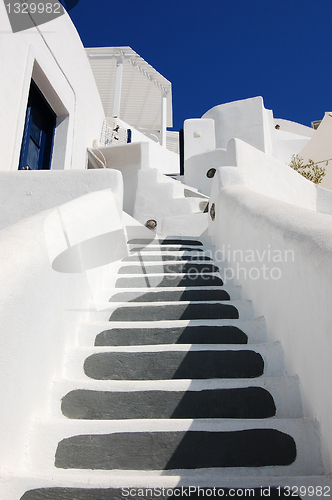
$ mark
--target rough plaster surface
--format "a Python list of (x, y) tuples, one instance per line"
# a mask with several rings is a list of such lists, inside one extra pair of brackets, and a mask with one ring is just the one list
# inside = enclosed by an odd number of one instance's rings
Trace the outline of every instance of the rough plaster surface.
[(322, 162), (319, 166), (325, 166), (325, 161), (330, 160), (328, 165), (326, 167), (326, 175), (323, 179), (321, 186), (330, 190), (332, 190), (332, 148), (331, 144), (332, 122), (332, 113), (327, 112), (311, 140), (304, 147), (299, 153), (306, 163), (310, 158), (316, 162)]
[(120, 173), (116, 170), (91, 170), (41, 171), (17, 171), (0, 173), (0, 196), (2, 203), (0, 215), (0, 230), (21, 220), (27, 218), (40, 212), (60, 205), (88, 193), (108, 189), (112, 189), (118, 212), (122, 212), (123, 182)]
[[(227, 260), (226, 265), (236, 273), (238, 268), (243, 269), (238, 274), (237, 283), (242, 285), (245, 297), (251, 297), (256, 315), (265, 315), (269, 338), (281, 341), (285, 354), (287, 370), (289, 374), (297, 374), (300, 380), (305, 416), (316, 418), (321, 424), (322, 446), (325, 469), (329, 474), (331, 470), (332, 431), (331, 426), (331, 400), (325, 397), (329, 392), (329, 381), (332, 375), (330, 362), (332, 354), (331, 331), (332, 276), (331, 217), (291, 205), (254, 192), (242, 185), (234, 185), (215, 191), (212, 200), (216, 205), (216, 220), (210, 223), (210, 232), (217, 251), (222, 252)], [(248, 274), (253, 267), (261, 269), (263, 264), (269, 269), (278, 268), (278, 279), (264, 279), (263, 273), (251, 280)], [(254, 251), (255, 260), (247, 261), (239, 255), (236, 259), (226, 252), (230, 250), (247, 250)], [(277, 251), (279, 256), (277, 263), (272, 260), (273, 251)]]
[(139, 170), (137, 174), (137, 187), (134, 199), (133, 215), (137, 220), (143, 224), (152, 219), (156, 220), (157, 224), (157, 231), (166, 234), (177, 234), (165, 232), (163, 221), (166, 218), (177, 216), (188, 216), (201, 212), (199, 207), (201, 200), (195, 196), (195, 198), (186, 196), (184, 192), (185, 188), (183, 184), (171, 178), (164, 176), (156, 169), (151, 169), (147, 170)]
[(189, 157), (210, 151), (215, 149), (216, 145), (215, 134), (215, 124), (213, 119), (210, 118), (206, 119), (189, 119), (184, 121), (184, 160), (187, 161)]
[[(127, 255), (124, 237), (122, 251), (118, 231), (122, 225), (112, 193), (107, 190), (96, 193), (91, 193), (59, 207), (36, 215), (0, 231), (0, 259), (7, 264), (1, 268), (0, 307), (3, 333), (0, 340), (0, 361), (2, 373), (2, 382), (0, 390), (1, 446), (0, 454), (1, 462), (10, 471), (22, 468), (26, 457), (25, 449), (33, 414), (46, 415), (52, 377), (61, 376), (65, 349), (75, 342), (79, 323), (85, 319), (95, 293), (102, 285), (100, 267), (80, 272), (68, 272), (68, 267), (61, 272), (52, 266), (55, 258), (61, 253), (65, 254), (69, 246), (84, 243), (87, 239), (96, 238), (96, 244), (89, 248), (97, 262), (102, 250), (98, 245), (98, 235), (114, 231), (117, 240), (108, 250), (110, 265), (113, 258)], [(105, 216), (109, 208), (109, 217)], [(70, 268), (70, 258), (67, 264)]]
[(306, 179), (284, 163), (266, 154), (238, 139), (233, 139), (229, 141), (227, 148), (228, 164), (237, 168), (227, 167), (223, 167), (218, 170), (214, 178), (211, 191), (211, 204), (216, 192), (225, 187), (237, 184), (244, 184), (253, 191), (296, 206), (323, 213), (332, 214), (332, 196), (329, 190), (317, 186)]
[(271, 133), (274, 128), (273, 120), (273, 116), (265, 109), (262, 97), (255, 97), (253, 98), (231, 102), (214, 107), (203, 115), (203, 119), (210, 118), (214, 120), (215, 124), (216, 148), (226, 148), (228, 141), (234, 137), (238, 138), (263, 152), (272, 154), (275, 147), (275, 142)]
[(213, 178), (207, 178), (207, 172), (214, 167), (216, 169), (222, 166), (228, 165), (227, 150), (225, 149), (219, 148), (206, 152), (201, 152), (200, 154), (196, 154), (187, 159), (185, 163), (184, 174), (184, 179), (187, 184), (193, 186), (206, 195), (209, 196), (210, 194)]

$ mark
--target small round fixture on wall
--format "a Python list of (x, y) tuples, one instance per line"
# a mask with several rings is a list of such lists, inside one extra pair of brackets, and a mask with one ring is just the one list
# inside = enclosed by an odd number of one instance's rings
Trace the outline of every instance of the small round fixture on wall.
[(216, 170), (215, 168), (211, 168), (207, 171), (206, 176), (211, 179), (212, 178), (215, 176)]
[(151, 230), (155, 230), (157, 227), (157, 221), (154, 219), (150, 219), (146, 221), (145, 226), (146, 227)]
[(211, 206), (210, 211), (210, 215), (213, 222), (215, 219), (216, 214), (215, 211), (215, 206), (214, 202)]

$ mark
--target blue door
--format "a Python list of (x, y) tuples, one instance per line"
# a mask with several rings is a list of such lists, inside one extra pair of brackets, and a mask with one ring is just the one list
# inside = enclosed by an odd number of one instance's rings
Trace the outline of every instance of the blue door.
[(35, 170), (50, 169), (56, 116), (39, 90), (32, 80), (30, 89), (26, 115), (25, 127), (22, 142), (19, 166), (19, 170)]

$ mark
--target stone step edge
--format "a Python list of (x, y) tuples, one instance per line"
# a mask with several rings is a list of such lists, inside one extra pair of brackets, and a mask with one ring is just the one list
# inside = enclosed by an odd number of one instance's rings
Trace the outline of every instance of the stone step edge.
[[(95, 304), (97, 310), (96, 313), (90, 312), (90, 317), (94, 314), (105, 315), (105, 320), (109, 319), (107, 316), (120, 307), (123, 308), (130, 308), (137, 307), (142, 308), (146, 307), (161, 308), (165, 308), (175, 306), (174, 302), (139, 302), (135, 303), (131, 302), (99, 302)], [(196, 301), (194, 305), (201, 304), (222, 304), (235, 307), (238, 311), (239, 315), (239, 319), (248, 319), (253, 318), (254, 315), (252, 302), (249, 300), (229, 300), (225, 301)], [(183, 306), (193, 304), (191, 301), (178, 301), (175, 305), (179, 304)], [(180, 319), (168, 320), (171, 321), (183, 321)], [(167, 319), (163, 320), (157, 320), (160, 321), (167, 321)], [(112, 324), (116, 322), (114, 321), (109, 323)], [(206, 318), (202, 318), (203, 322)], [(138, 321), (134, 323), (142, 323)], [(191, 320), (184, 320), (189, 321)]]
[(168, 243), (161, 243), (154, 240), (151, 240), (151, 242), (139, 242), (127, 241), (126, 243), (128, 247), (138, 247), (143, 246), (143, 248), (149, 247), (149, 248), (153, 247), (160, 248), (166, 248), (170, 247), (175, 248), (180, 248), (184, 246), (188, 247), (189, 248), (200, 249), (204, 249), (205, 245), (201, 241), (200, 244), (194, 244), (190, 243), (190, 240), (182, 240), (177, 243), (172, 243), (171, 241)]
[(81, 326), (78, 338), (78, 343), (83, 347), (94, 346), (95, 339), (98, 334), (105, 330), (128, 328), (134, 329), (147, 328), (168, 328), (204, 326), (233, 326), (237, 327), (245, 333), (248, 337), (248, 345), (253, 345), (257, 344), (268, 343), (264, 317), (244, 319), (220, 320), (180, 320), (180, 322), (172, 320), (162, 321), (140, 321), (139, 324), (135, 321), (113, 321), (110, 323), (107, 319), (103, 321), (95, 320), (91, 316), (100, 316), (99, 312), (90, 314), (90, 321), (83, 323)]
[[(203, 275), (208, 277), (212, 276), (221, 278), (220, 273), (220, 271), (208, 272), (190, 273), (186, 272), (182, 273), (178, 272), (167, 273), (161, 272), (146, 272), (142, 271), (142, 273), (128, 273), (124, 274), (117, 273), (117, 277), (120, 278), (127, 278), (140, 277), (142, 276), (150, 278), (155, 277), (166, 277), (167, 279), (171, 279), (170, 277), (174, 276), (179, 277), (184, 277), (190, 275), (195, 275), (203, 276)], [(194, 282), (194, 278), (192, 281)]]
[[(138, 261), (121, 261), (121, 265), (120, 269), (128, 267), (145, 268), (148, 270), (149, 267), (157, 267), (155, 266), (165, 267), (170, 266), (175, 264), (177, 265), (190, 266), (195, 267), (196, 263), (200, 267), (204, 269), (204, 266), (211, 268), (212, 266), (216, 268), (214, 271), (210, 270), (209, 273), (218, 272), (219, 268), (212, 260), (205, 260), (201, 261), (197, 260), (191, 260), (187, 261), (183, 260), (177, 261), (173, 260), (165, 261), (162, 260), (158, 261), (147, 261), (142, 263), (139, 259)], [(126, 273), (119, 272), (119, 276)], [(184, 273), (189, 274), (189, 270)], [(154, 274), (158, 274), (158, 271), (153, 273)], [(171, 274), (175, 274), (178, 272), (174, 272)]]
[[(185, 488), (189, 486), (199, 488), (227, 488), (244, 489), (285, 486), (296, 488), (313, 486), (315, 488), (321, 487), (326, 488), (325, 492), (331, 494), (332, 488), (332, 477), (326, 475), (304, 476), (290, 476), (284, 475), (276, 476), (270, 471), (269, 475), (255, 477), (244, 475), (234, 478), (219, 478), (218, 473), (206, 472), (203, 476), (198, 478), (197, 475), (173, 476), (165, 476), (161, 477), (140, 471), (135, 475), (128, 475), (119, 470), (119, 475), (110, 477), (109, 471), (93, 471), (87, 476), (86, 472), (68, 470), (64, 471), (58, 470), (51, 475), (38, 474), (37, 470), (33, 476), (25, 470), (18, 470), (12, 473), (5, 471), (2, 475), (2, 485), (0, 489), (1, 498), (8, 500), (18, 500), (26, 491), (45, 488), (54, 488), (105, 489), (109, 488), (120, 489), (131, 488), (140, 489)], [(301, 496), (307, 500), (315, 497)], [(292, 489), (288, 498), (292, 498)], [(211, 498), (220, 498), (216, 496)]]
[[(145, 321), (135, 322), (137, 321), (118, 322), (114, 321), (111, 326), (109, 320), (89, 319), (81, 324), (81, 328), (92, 327), (90, 326), (102, 327), (107, 326), (112, 327), (116, 324), (118, 324), (117, 328), (121, 327), (126, 328), (125, 323), (134, 328), (138, 323), (138, 328), (145, 327), (149, 328), (153, 326), (162, 328), (167, 327), (171, 328), (177, 326), (181, 327), (186, 326), (236, 326), (241, 325), (243, 326), (255, 323), (263, 329), (265, 330), (265, 320), (264, 316), (245, 319), (211, 319), (189, 320), (174, 320), (152, 321)], [(100, 312), (95, 310), (89, 309), (90, 313)], [(178, 325), (174, 324), (178, 322)]]
[(179, 352), (189, 352), (196, 351), (200, 352), (209, 351), (239, 351), (248, 350), (260, 353), (264, 361), (264, 372), (261, 376), (262, 378), (269, 377), (279, 377), (285, 375), (285, 369), (283, 359), (283, 353), (280, 342), (260, 344), (223, 344), (198, 344), (168, 344), (148, 346), (105, 346), (69, 348), (65, 356), (63, 368), (63, 373), (66, 378), (89, 378), (85, 375), (83, 367), (86, 358), (99, 353), (131, 353), (135, 354), (146, 353)]
[[(241, 291), (239, 287), (233, 287), (225, 285), (227, 286), (211, 287), (158, 287), (140, 288), (136, 287), (128, 288), (119, 288), (103, 287), (102, 289), (103, 295), (108, 294), (110, 302), (113, 296), (119, 294), (125, 293), (126, 294), (135, 294), (144, 295), (148, 293), (176, 292), (197, 292), (195, 293), (204, 292), (209, 292), (222, 291), (226, 292), (230, 296), (231, 300), (241, 301)], [(178, 298), (171, 298), (164, 302), (179, 302)], [(204, 300), (193, 299), (189, 302), (204, 302)], [(128, 302), (136, 304), (132, 299), (128, 301), (122, 301), (124, 302)], [(179, 300), (182, 304), (183, 300)], [(221, 301), (219, 300), (211, 300), (214, 301)]]
[(277, 410), (275, 418), (290, 419), (296, 419), (303, 418), (303, 413), (300, 394), (298, 377), (292, 377), (285, 376), (279, 377), (249, 379), (227, 379), (193, 380), (149, 381), (99, 381), (91, 379), (53, 379), (50, 392), (51, 396), (50, 401), (50, 414), (54, 418), (65, 418), (61, 412), (60, 401), (65, 395), (74, 390), (86, 390), (108, 392), (118, 392), (163, 391), (171, 392), (176, 391), (187, 391), (198, 392), (204, 390), (226, 389), (231, 389), (251, 387), (260, 387), (267, 390), (273, 397)]
[(113, 328), (123, 329), (124, 328), (169, 328), (191, 326), (189, 327), (202, 326), (233, 326), (237, 327), (247, 334), (248, 338), (248, 344), (253, 345), (251, 344), (267, 343), (267, 337), (265, 321), (265, 317), (254, 317), (256, 318), (244, 319), (218, 320), (190, 320), (192, 321), (182, 320), (182, 324), (176, 325), (174, 321), (150, 322), (139, 322), (139, 326), (136, 322), (116, 322), (102, 321), (91, 319), (81, 324), (79, 336), (79, 344), (83, 346), (93, 346), (96, 336), (104, 330), (110, 330)]
[[(174, 253), (176, 252), (160, 252), (156, 253), (150, 252), (131, 254), (126, 257), (137, 257), (137, 259), (130, 260), (126, 260), (126, 258), (121, 260), (121, 265), (128, 265), (126, 264), (134, 265), (140, 263), (140, 256), (142, 259), (144, 264), (153, 265), (165, 265), (173, 263), (176, 264), (186, 264), (190, 263), (195, 264), (195, 263), (202, 264), (209, 264), (217, 266), (212, 256), (203, 254), (205, 252), (201, 252), (197, 255), (192, 256), (188, 253), (184, 254), (184, 252)], [(174, 259), (170, 259), (164, 260), (160, 258), (164, 256), (174, 256)], [(159, 257), (161, 260), (155, 259), (150, 261), (149, 257)], [(209, 259), (204, 259), (204, 257), (209, 257)], [(182, 259), (177, 257), (186, 257)], [(195, 257), (194, 259), (189, 257)], [(223, 260), (221, 264), (224, 264)]]
[[(223, 290), (228, 291), (225, 285), (220, 285), (210, 286), (199, 286), (198, 287), (192, 286), (157, 287), (153, 286), (149, 288), (148, 292), (162, 292), (177, 291), (181, 292), (192, 291), (214, 291)], [(129, 288), (125, 287), (121, 287), (113, 288), (109, 287), (108, 289), (110, 293), (133, 292), (142, 292), (142, 287), (131, 287)], [(240, 286), (228, 286), (228, 289), (234, 292), (242, 290)]]
[[(202, 431), (213, 432), (229, 432), (248, 429), (275, 429), (292, 436), (296, 443), (297, 449), (297, 458), (294, 463), (286, 467), (274, 466), (273, 470), (276, 475), (284, 475), (286, 470), (289, 475), (318, 475), (323, 473), (320, 451), (320, 440), (318, 424), (314, 421), (305, 419), (242, 420), (221, 419), (209, 420), (148, 420), (104, 421), (52, 420), (44, 421), (35, 419), (30, 435), (30, 441), (25, 459), (25, 466), (30, 468), (31, 472), (37, 470), (47, 473), (55, 472), (54, 459), (58, 444), (61, 440), (77, 435), (98, 434), (150, 432)], [(241, 468), (232, 470), (228, 468), (218, 469), (221, 477), (230, 477), (242, 474), (247, 470), (251, 474), (270, 474), (272, 467), (251, 469)], [(198, 475), (204, 475), (208, 469), (201, 469)], [(119, 470), (107, 472), (110, 474), (119, 474)], [(164, 475), (166, 471), (156, 471), (156, 474)], [(187, 471), (185, 469), (178, 472), (185, 475)], [(138, 471), (133, 471), (136, 475)]]
[(174, 302), (178, 305), (189, 305), (193, 303), (198, 304), (219, 304), (239, 306), (239, 307), (245, 305), (248, 307), (251, 305), (251, 301), (239, 300), (223, 300), (213, 299), (211, 300), (184, 300), (178, 301), (180, 300), (171, 301), (173, 300), (165, 301), (149, 301), (143, 302), (123, 301), (105, 302), (101, 302), (97, 303), (98, 307), (102, 306), (106, 308), (107, 307), (112, 309), (120, 307), (149, 307), (153, 306), (157, 307), (174, 306)]

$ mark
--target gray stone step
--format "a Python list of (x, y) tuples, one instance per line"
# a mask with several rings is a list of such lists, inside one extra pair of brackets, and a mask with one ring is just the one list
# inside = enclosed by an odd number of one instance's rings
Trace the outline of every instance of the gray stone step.
[[(100, 337), (100, 342), (108, 341), (113, 342), (112, 338), (114, 332), (114, 336), (115, 345), (120, 345), (121, 341), (121, 337), (123, 334), (124, 345), (135, 345), (135, 331), (138, 336), (137, 345), (149, 345), (150, 341), (144, 342), (144, 338), (150, 338), (152, 345), (169, 343), (184, 344), (199, 344), (203, 343), (211, 344), (219, 344), (220, 342), (215, 334), (217, 333), (225, 335), (225, 344), (237, 344), (242, 343), (259, 344), (267, 344), (267, 338), (264, 317), (253, 318), (248, 307), (247, 312), (239, 306), (238, 301), (234, 301), (233, 304), (239, 311), (240, 319), (233, 319), (195, 320), (182, 322), (166, 321), (157, 323), (148, 321), (140, 322), (119, 322), (115, 324), (108, 321), (110, 314), (109, 310), (90, 313), (90, 320), (81, 326), (79, 338), (79, 342), (82, 347), (90, 347), (94, 345), (97, 336), (103, 332), (113, 332), (113, 333), (105, 333), (105, 340), (101, 339), (104, 334)], [(190, 338), (186, 339), (188, 334), (192, 335), (199, 326), (198, 332), (197, 342), (190, 342)], [(204, 333), (201, 327), (207, 327), (207, 334), (213, 334), (213, 341), (209, 342), (207, 337), (204, 343)], [(233, 334), (239, 329), (242, 333), (241, 335), (238, 331), (239, 339), (236, 334), (232, 342)], [(184, 333), (184, 341), (176, 340)], [(161, 338), (161, 341), (154, 340), (159, 334)], [(167, 338), (163, 339), (169, 335), (170, 342), (167, 342)], [(248, 316), (248, 319), (244, 319), (243, 316)], [(234, 330), (229, 328), (234, 326)], [(190, 329), (195, 326), (194, 330)]]
[(245, 344), (249, 341), (247, 335), (241, 330), (234, 326), (184, 326), (186, 327), (150, 328), (114, 328), (102, 331), (97, 336), (95, 342), (95, 346), (119, 346), (142, 345), (175, 344)]
[(276, 429), (254, 429), (229, 432), (206, 432), (202, 431), (172, 432), (140, 432), (74, 436), (63, 440), (59, 443), (55, 457), (55, 466), (59, 468), (113, 470), (111, 469), (132, 470), (156, 470), (199, 469), (214, 468), (287, 466), (293, 463), (297, 456), (296, 445), (292, 437)]
[(179, 290), (153, 291), (144, 293), (141, 291), (120, 292), (113, 295), (110, 299), (111, 302), (164, 302), (171, 301), (169, 302), (180, 301), (217, 301), (231, 300), (229, 295), (224, 289), (200, 289), (198, 288), (194, 290)]
[[(31, 438), (29, 449), (26, 456), (28, 469), (34, 473), (38, 470), (43, 478), (49, 477), (67, 479), (62, 481), (62, 486), (69, 486), (74, 485), (67, 480), (77, 478), (76, 484), (101, 486), (110, 487), (115, 484), (126, 486), (133, 485), (139, 481), (144, 485), (149, 478), (150, 473), (140, 473), (141, 468), (136, 469), (132, 463), (132, 470), (122, 469), (121, 464), (107, 475), (92, 469), (81, 474), (78, 470), (65, 474), (54, 468), (54, 457), (59, 443), (68, 438), (78, 436), (121, 434), (127, 434), (129, 441), (131, 435), (135, 442), (135, 434), (145, 434), (148, 440), (155, 433), (174, 433), (201, 432), (207, 434), (230, 433), (248, 430), (270, 429), (292, 436), (296, 444), (297, 457), (294, 463), (286, 467), (282, 466), (266, 467), (250, 467), (246, 469), (235, 467), (214, 467), (209, 470), (203, 469), (184, 469), (165, 471), (155, 468), (150, 472), (161, 485), (173, 476), (174, 482), (180, 476), (191, 484), (201, 484), (208, 479), (212, 479), (210, 485), (219, 480), (219, 484), (233, 484), (245, 476), (254, 479), (273, 476), (277, 478), (281, 476), (302, 476), (323, 474), (322, 463), (319, 450), (319, 427), (316, 422), (305, 419), (289, 419), (285, 420), (276, 418), (266, 419), (143, 419), (121, 420), (94, 420), (70, 419), (63, 416), (56, 420), (34, 419), (30, 434)], [(199, 456), (201, 447), (197, 447), (190, 452)], [(255, 447), (248, 448), (248, 453)], [(71, 452), (75, 455), (75, 447)], [(131, 453), (127, 448), (127, 455)], [(42, 484), (46, 485), (45, 480)]]
[(154, 252), (158, 251), (163, 252), (197, 252), (201, 252), (205, 251), (201, 248), (197, 247), (190, 247), (185, 244), (183, 245), (169, 246), (163, 245), (163, 247), (153, 245), (143, 246), (129, 245), (130, 250), (131, 254), (138, 252)]
[(182, 252), (171, 254), (165, 254), (164, 252), (156, 254), (142, 254), (142, 253), (131, 255), (121, 260), (124, 262), (140, 262), (167, 261), (165, 262), (174, 261), (211, 261), (212, 259), (211, 257), (203, 255), (187, 255)]
[(163, 303), (151, 305), (146, 305), (119, 307), (113, 311), (109, 319), (111, 321), (143, 321), (148, 317), (150, 321), (173, 320), (184, 320), (207, 319), (235, 319), (239, 318), (239, 311), (232, 305), (220, 303), (209, 303), (211, 302), (201, 303), (199, 302), (194, 304), (188, 303), (167, 304)]
[(150, 239), (132, 239), (128, 241), (128, 244), (133, 245), (131, 244), (147, 245), (151, 244), (168, 245), (178, 245), (199, 246), (203, 246), (203, 243), (201, 241), (189, 239), (181, 238), (176, 239), (172, 238), (168, 238), (160, 239), (155, 238), (155, 239), (148, 240)]
[(246, 349), (247, 350), (201, 351), (170, 351), (148, 352), (102, 352), (91, 355), (84, 362), (84, 372), (88, 377), (100, 380), (154, 380), (177, 379), (246, 378), (260, 377), (264, 371), (264, 361), (260, 353)]
[[(111, 346), (103, 347), (83, 347), (68, 349), (63, 369), (63, 376), (71, 379), (110, 380), (156, 381), (165, 380), (206, 380), (246, 378), (251, 379), (258, 377), (262, 378), (281, 377), (285, 375), (282, 349), (279, 343), (266, 344), (206, 345), (171, 344), (167, 345), (140, 345), (115, 347)], [(204, 363), (208, 363), (204, 376)], [(120, 376), (115, 376), (118, 368)]]
[(124, 266), (119, 269), (119, 274), (156, 274), (160, 273), (167, 274), (178, 274), (176, 273), (192, 275), (194, 281), (195, 276), (217, 272), (219, 268), (212, 264), (208, 263), (194, 263), (172, 263), (155, 265), (151, 264), (132, 265), (128, 264)]
[(221, 389), (194, 391), (142, 391), (122, 392), (79, 390), (70, 391), (62, 400), (62, 412), (66, 417), (75, 419), (102, 420), (137, 419), (151, 418), (189, 419), (232, 418), (236, 419), (253, 418), (267, 418), (275, 416), (276, 410), (273, 398), (267, 390), (259, 387), (246, 387), (248, 388)]
[(151, 400), (155, 399), (154, 390), (158, 393), (170, 392), (179, 393), (190, 393), (196, 391), (198, 393), (206, 391), (256, 388), (263, 389), (269, 392), (273, 399), (277, 410), (275, 417), (277, 419), (298, 419), (303, 418), (303, 413), (300, 392), (297, 377), (262, 377), (247, 379), (217, 379), (195, 380), (183, 380), (176, 379), (170, 380), (138, 381), (124, 380), (120, 381), (108, 380), (101, 381), (92, 379), (87, 377), (82, 377), (79, 381), (76, 379), (57, 379), (53, 381), (52, 392), (52, 399), (50, 409), (50, 414), (55, 418), (61, 418), (62, 416), (59, 401), (62, 401), (68, 394), (77, 389), (91, 393), (98, 391), (105, 393), (127, 393), (130, 399), (130, 394), (150, 392)]
[(149, 288), (158, 287), (214, 287), (223, 286), (223, 282), (221, 278), (214, 274), (200, 274), (196, 275), (180, 274), (170, 274), (163, 274), (123, 277), (117, 279), (116, 281), (115, 288), (138, 288), (145, 287)]

